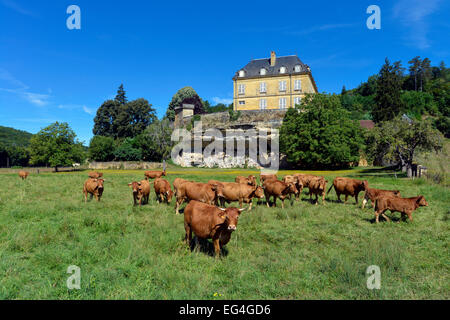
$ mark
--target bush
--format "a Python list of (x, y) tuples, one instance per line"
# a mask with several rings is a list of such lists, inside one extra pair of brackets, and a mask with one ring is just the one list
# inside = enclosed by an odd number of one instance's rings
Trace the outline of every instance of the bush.
[(114, 140), (112, 137), (98, 136), (94, 136), (90, 142), (88, 153), (91, 160), (98, 161), (112, 161), (114, 158)]
[(142, 151), (134, 146), (134, 141), (130, 138), (126, 138), (114, 152), (114, 157), (115, 155), (116, 160), (123, 161), (138, 161), (142, 159)]

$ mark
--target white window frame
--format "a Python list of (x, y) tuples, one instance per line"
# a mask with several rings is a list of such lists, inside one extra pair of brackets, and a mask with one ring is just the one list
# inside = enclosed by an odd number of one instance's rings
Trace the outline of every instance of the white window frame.
[(285, 98), (279, 98), (279, 109), (283, 110), (286, 109), (287, 104), (285, 103), (287, 103), (287, 99)]
[(284, 81), (279, 81), (279, 91), (284, 92), (286, 91), (287, 86), (286, 81), (282, 80)]
[(280, 66), (280, 73), (282, 74), (286, 73), (286, 67), (282, 66), (281, 68)]
[(266, 82), (260, 82), (260, 93), (266, 93), (267, 91), (267, 87)]
[(245, 105), (245, 100), (239, 100), (239, 105)]
[(261, 68), (260, 71), (260, 75), (266, 75), (267, 74), (267, 70), (265, 68)]
[(238, 84), (238, 94), (241, 95), (245, 95), (245, 84)]
[(299, 65), (295, 65), (294, 70), (296, 72), (300, 72), (301, 70), (301, 66)]
[(267, 106), (267, 100), (265, 99), (260, 99), (259, 102), (260, 110), (266, 110)]
[(245, 71), (244, 70), (240, 70), (239, 73), (239, 77), (244, 77), (245, 75)]
[(294, 89), (295, 91), (299, 91), (303, 90), (301, 88), (301, 79), (295, 79), (294, 82)]
[(294, 106), (297, 105), (301, 104), (301, 97), (294, 97)]

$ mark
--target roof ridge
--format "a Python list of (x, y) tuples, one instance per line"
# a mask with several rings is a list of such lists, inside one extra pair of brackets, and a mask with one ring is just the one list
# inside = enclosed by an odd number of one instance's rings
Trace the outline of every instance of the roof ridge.
[[(284, 56), (276, 56), (276, 58), (287, 57), (294, 56), (299, 57), (296, 55), (286, 55)], [(250, 61), (259, 60), (263, 60), (270, 59), (270, 57), (266, 57), (268, 58), (263, 58), (253, 59)]]

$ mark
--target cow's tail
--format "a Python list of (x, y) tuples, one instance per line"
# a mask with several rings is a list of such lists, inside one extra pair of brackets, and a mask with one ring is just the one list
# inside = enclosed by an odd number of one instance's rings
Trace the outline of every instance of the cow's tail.
[(330, 187), (327, 192), (327, 197), (329, 193), (334, 186), (334, 182)]

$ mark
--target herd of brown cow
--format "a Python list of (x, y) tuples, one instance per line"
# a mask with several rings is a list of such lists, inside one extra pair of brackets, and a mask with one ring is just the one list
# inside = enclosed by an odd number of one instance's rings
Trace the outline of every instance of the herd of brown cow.
[[(273, 198), (273, 204), (276, 208), (277, 199), (281, 200), (283, 209), (285, 198), (290, 199), (292, 205), (292, 194), (298, 201), (304, 188), (309, 188), (310, 202), (315, 194), (314, 204), (318, 205), (318, 198), (322, 197), (322, 204), (325, 204), (325, 196), (334, 188), (340, 202), (340, 195), (345, 195), (345, 204), (349, 196), (354, 197), (357, 205), (359, 192), (365, 191), (362, 209), (370, 199), (375, 210), (376, 221), (378, 224), (380, 215), (390, 221), (384, 213), (388, 210), (401, 213), (401, 219), (407, 217), (412, 221), (412, 212), (420, 206), (429, 206), (424, 196), (402, 198), (398, 190), (385, 190), (370, 188), (367, 181), (341, 177), (336, 177), (326, 193), (327, 182), (324, 177), (306, 174), (285, 175), (281, 181), (275, 174), (263, 174), (259, 176), (260, 184), (258, 185), (256, 177), (252, 175), (245, 177), (239, 176), (235, 178), (235, 182), (224, 182), (213, 180), (203, 183), (177, 178), (173, 181), (174, 192), (169, 182), (161, 177), (166, 175), (166, 171), (146, 171), (144, 180), (138, 182), (134, 181), (128, 184), (132, 190), (134, 205), (140, 205), (148, 203), (151, 189), (150, 179), (154, 179), (153, 186), (157, 201), (169, 204), (174, 194), (176, 199), (175, 211), (178, 215), (180, 207), (184, 202), (188, 203), (184, 210), (185, 240), (190, 243), (193, 231), (198, 238), (213, 239), (216, 255), (220, 253), (220, 248), (229, 242), (232, 232), (236, 230), (239, 216), (243, 210), (243, 203), (247, 204), (249, 212), (252, 207), (253, 199), (266, 199), (266, 205), (270, 208), (270, 199)], [(104, 188), (103, 173), (93, 171), (88, 174), (89, 178), (84, 182), (83, 193), (87, 203), (88, 193), (92, 199), (94, 195), (96, 200), (100, 201)], [(225, 203), (239, 202), (240, 208), (225, 208)], [(28, 172), (20, 171), (19, 176), (23, 179), (27, 178)]]

